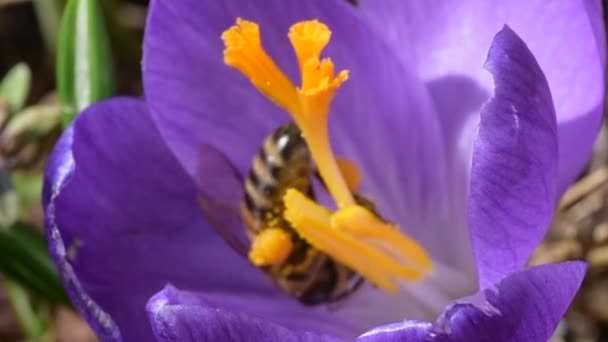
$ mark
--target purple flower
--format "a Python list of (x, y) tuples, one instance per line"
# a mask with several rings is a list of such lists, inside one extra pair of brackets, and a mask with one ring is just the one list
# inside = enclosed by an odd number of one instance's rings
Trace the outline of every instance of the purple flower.
[[(605, 50), (601, 3), (588, 1), (465, 1), (363, 1), (357, 9), (341, 1), (274, 0), (266, 2), (187, 0), (155, 0), (150, 6), (144, 49), (143, 71), (146, 101), (118, 97), (85, 110), (61, 138), (49, 162), (44, 195), (50, 249), (73, 301), (103, 341), (339, 341), (356, 338), (360, 341), (545, 341), (552, 333), (581, 283), (586, 267), (578, 261), (523, 269), (525, 262), (546, 231), (558, 196), (577, 175), (589, 156), (603, 110)], [(239, 16), (260, 24), (264, 47), (290, 79), (296, 80), (298, 66), (286, 35), (290, 26), (302, 20), (319, 19), (333, 31), (326, 53), (338, 68), (350, 70), (350, 78), (337, 92), (331, 107), (330, 135), (337, 154), (355, 161), (362, 173), (361, 191), (373, 199), (383, 215), (424, 247), (433, 261), (434, 274), (420, 282), (405, 282), (399, 295), (387, 294), (367, 282), (351, 296), (332, 304), (307, 306), (277, 289), (270, 278), (233, 250), (214, 230), (197, 201), (202, 192), (221, 197), (242, 196), (242, 187), (211, 154), (200, 153), (205, 145), (220, 150), (243, 177), (265, 136), (291, 117), (258, 93), (247, 79), (223, 63), (221, 35)], [(226, 218), (225, 226), (241, 225)]]

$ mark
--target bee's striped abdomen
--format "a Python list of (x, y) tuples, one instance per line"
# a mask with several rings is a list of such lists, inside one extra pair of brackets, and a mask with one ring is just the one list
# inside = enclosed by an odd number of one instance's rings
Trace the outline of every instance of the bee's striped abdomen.
[(293, 123), (283, 126), (267, 137), (256, 155), (245, 183), (245, 205), (250, 214), (256, 219), (262, 222), (282, 217), (284, 206), (282, 200), (287, 189), (294, 188), (308, 195), (311, 191), (311, 157), (307, 146), (297, 126)]

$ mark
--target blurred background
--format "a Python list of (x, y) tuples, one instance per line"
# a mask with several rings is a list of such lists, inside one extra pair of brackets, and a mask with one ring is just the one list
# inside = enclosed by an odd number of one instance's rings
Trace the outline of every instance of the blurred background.
[[(72, 309), (62, 289), (46, 250), (43, 232), (43, 215), (40, 199), (43, 173), (46, 157), (62, 130), (62, 112), (56, 76), (58, 57), (57, 51), (62, 28), (61, 19), (68, 0), (0, 0), (0, 342), (27, 341), (97, 341), (88, 326)], [(97, 13), (101, 15), (101, 35), (106, 35), (112, 55), (109, 64), (110, 84), (104, 94), (117, 93), (138, 96), (142, 94), (140, 71), (142, 38), (148, 1), (144, 0), (97, 0)]]
[[(68, 38), (75, 28), (60, 22), (68, 0), (0, 0), (0, 341), (97, 341), (88, 327), (73, 310), (63, 290), (47, 252), (43, 232), (43, 216), (40, 200), (43, 172), (47, 156), (65, 124), (66, 110), (60, 103), (70, 102), (69, 90), (60, 89), (62, 80), (58, 80), (58, 61), (70, 61), (69, 56), (58, 54), (62, 33)], [(537, 264), (575, 259), (585, 260), (591, 265), (583, 288), (556, 332), (553, 341), (608, 341), (608, 133), (604, 127), (597, 141), (595, 154), (586, 171), (562, 198), (553, 225), (544, 242), (535, 253), (530, 263)], [(142, 39), (148, 0), (102, 0), (95, 2), (94, 33), (111, 53), (111, 58), (91, 56), (100, 73), (90, 75), (91, 79), (102, 85), (93, 101), (114, 94), (141, 96), (142, 92), (140, 69)]]

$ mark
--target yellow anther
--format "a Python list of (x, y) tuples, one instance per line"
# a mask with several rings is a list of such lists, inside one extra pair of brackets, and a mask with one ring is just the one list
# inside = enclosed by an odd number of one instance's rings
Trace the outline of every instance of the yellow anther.
[(238, 18), (235, 25), (231, 27), (223, 33), (221, 37), (225, 44), (224, 57), (224, 63), (235, 68), (244, 74), (254, 85), (257, 89), (279, 106), (283, 108), (288, 112), (295, 112), (299, 111), (299, 96), (295, 87), (288, 78), (279, 68), (264, 50), (261, 44), (259, 26), (255, 23)]
[(364, 207), (358, 206), (353, 206), (336, 212), (332, 217), (332, 226), (345, 232), (351, 233), (355, 237), (366, 240), (383, 250), (399, 261), (420, 269), (425, 273), (432, 272), (433, 269), (431, 260), (425, 249), (413, 240), (401, 233), (395, 225), (389, 224), (382, 221), (376, 216)]
[(263, 266), (278, 265), (284, 262), (290, 254), (293, 248), (293, 243), (289, 234), (285, 230), (278, 228), (268, 228), (263, 230), (254, 238), (249, 254), (249, 258), (252, 263), (257, 266)]
[(348, 159), (338, 157), (336, 161), (339, 169), (341, 173), (344, 178), (348, 188), (352, 192), (358, 192), (361, 182), (362, 176), (358, 168), (354, 162)]
[[(364, 238), (350, 234), (346, 231), (332, 225), (333, 216), (330, 211), (314, 202), (296, 190), (290, 188), (284, 198), (286, 207), (285, 216), (300, 236), (319, 249), (333, 258), (353, 269), (382, 289), (388, 292), (395, 292), (398, 288), (394, 281), (399, 279), (420, 280), (424, 274), (420, 269), (402, 263), (381, 249), (377, 248)], [(392, 241), (384, 241), (390, 245)]]

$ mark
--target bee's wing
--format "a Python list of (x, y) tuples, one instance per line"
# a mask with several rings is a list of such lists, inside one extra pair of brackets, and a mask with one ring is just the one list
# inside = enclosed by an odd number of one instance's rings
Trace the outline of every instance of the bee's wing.
[(238, 253), (247, 258), (249, 243), (241, 214), (241, 204), (243, 197), (243, 181), (238, 171), (221, 151), (210, 145), (203, 145), (200, 149), (199, 159), (200, 163), (197, 170), (197, 179), (199, 187), (199, 203), (210, 224), (219, 235)]

